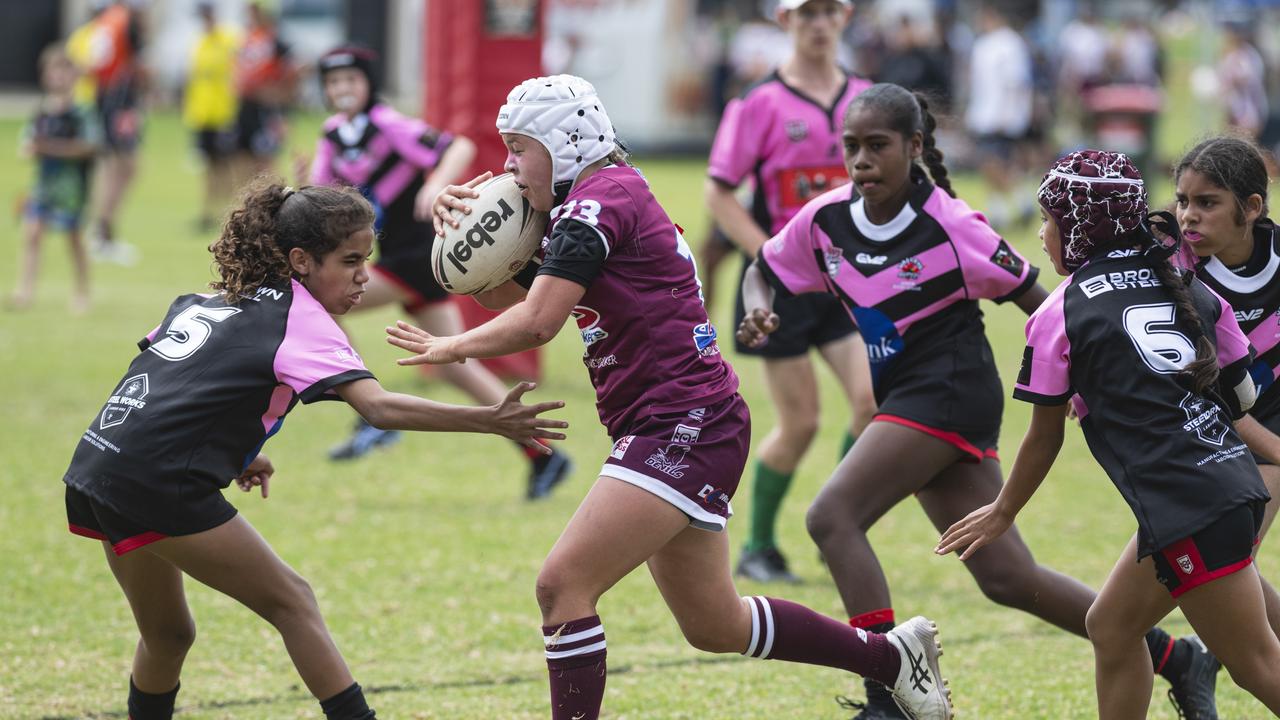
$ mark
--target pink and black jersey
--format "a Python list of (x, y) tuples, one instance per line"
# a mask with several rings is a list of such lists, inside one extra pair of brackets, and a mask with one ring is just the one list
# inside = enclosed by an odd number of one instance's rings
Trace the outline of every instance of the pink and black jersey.
[[(1215, 398), (1196, 394), (1181, 371), (1196, 355), (1195, 346), (1180, 329), (1177, 306), (1152, 269), (1132, 250), (1117, 250), (1089, 262), (1063, 282), (1027, 322), (1027, 345), (1013, 396), (1035, 404), (1060, 405), (1078, 393), (1089, 411), (1080, 423), (1091, 451), (1129, 504), (1139, 524), (1139, 558), (1201, 530), (1240, 504), (1269, 498), (1249, 451), (1234, 431), (1231, 417)], [(1215, 331), (1207, 336), (1215, 342), (1224, 377), (1242, 373), (1253, 357), (1249, 342), (1236, 322), (1230, 306), (1197, 280), (1189, 288), (1203, 323)]]
[[(378, 230), (390, 223), (411, 222), (414, 199), (426, 176), (438, 163), (452, 141), (452, 134), (439, 132), (418, 119), (405, 116), (384, 104), (375, 104), (368, 112), (348, 121), (344, 115), (334, 115), (325, 121), (312, 166), (311, 183), (318, 185), (339, 183), (359, 188), (378, 210)], [(380, 237), (380, 248), (384, 254), (397, 248), (387, 246), (406, 242), (410, 238)], [(411, 239), (418, 244), (428, 245), (431, 235)]]
[(966, 204), (917, 176), (910, 200), (891, 222), (875, 226), (867, 216), (862, 198), (854, 200), (852, 184), (833, 190), (810, 202), (787, 226), (764, 246), (758, 261), (773, 285), (789, 294), (830, 293), (839, 296), (851, 313), (867, 345), (878, 398), (883, 398), (898, 373), (947, 351), (956, 336), (984, 334), (977, 299), (989, 299), (1001, 302), (1018, 297), (1033, 285), (1038, 272)]
[(774, 235), (812, 198), (849, 181), (842, 154), (841, 127), (845, 111), (854, 97), (872, 84), (866, 79), (849, 75), (844, 90), (832, 106), (826, 107), (789, 85), (776, 72), (746, 91), (727, 105), (714, 141), (708, 171), (711, 177), (735, 188), (750, 177), (754, 182), (753, 217), (767, 234)]
[(220, 295), (184, 295), (173, 302), (162, 324), (139, 343), (140, 351), (82, 436), (63, 482), (151, 529), (166, 534), (183, 534), (194, 515), (207, 515), (208, 505), (224, 503), (220, 492), (246, 467), (296, 404), (336, 398), (335, 386), (371, 376), (335, 321), (300, 283), (292, 281), (278, 287), (264, 287), (235, 305), (228, 305)]
[(599, 416), (615, 440), (633, 424), (655, 414), (703, 408), (736, 393), (738, 378), (720, 353), (716, 334), (704, 306), (692, 254), (681, 233), (654, 198), (644, 177), (633, 167), (613, 165), (602, 168), (572, 188), (564, 202), (552, 210), (545, 257), (537, 274), (559, 276), (587, 287), (573, 314), (585, 345), (583, 358), (596, 391)]
[(1216, 257), (1197, 258), (1184, 246), (1181, 264), (1195, 272), (1198, 278), (1226, 300), (1234, 310), (1235, 319), (1246, 334), (1256, 353), (1256, 358), (1249, 371), (1260, 393), (1250, 413), (1275, 430), (1280, 424), (1280, 402), (1280, 385), (1274, 382), (1280, 374), (1280, 240), (1272, 223), (1264, 222), (1254, 225), (1254, 252), (1247, 262), (1237, 267), (1228, 267)]

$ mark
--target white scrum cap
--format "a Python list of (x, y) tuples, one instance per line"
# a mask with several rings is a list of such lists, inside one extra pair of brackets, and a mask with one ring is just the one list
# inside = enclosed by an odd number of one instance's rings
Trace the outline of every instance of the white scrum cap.
[(548, 148), (552, 161), (553, 184), (575, 180), (583, 168), (609, 155), (617, 146), (613, 127), (603, 105), (591, 83), (577, 76), (561, 74), (527, 80), (513, 89), (498, 114), (496, 124), (498, 132), (522, 134), (535, 139)]

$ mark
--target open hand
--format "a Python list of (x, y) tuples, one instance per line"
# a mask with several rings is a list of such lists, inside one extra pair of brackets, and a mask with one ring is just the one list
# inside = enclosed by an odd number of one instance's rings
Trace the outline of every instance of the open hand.
[(471, 214), (471, 208), (463, 199), (470, 198), (479, 198), (479, 193), (473, 188), (493, 177), (493, 172), (486, 172), (461, 185), (448, 185), (435, 196), (430, 208), (431, 217), (436, 235), (442, 235), (446, 224), (455, 229), (460, 227), (460, 221), (453, 216), (452, 210), (457, 210), (464, 214)]
[(245, 492), (250, 492), (255, 486), (260, 487), (262, 497), (267, 499), (269, 492), (269, 481), (274, 473), (274, 466), (266, 455), (260, 453), (244, 470), (235, 480), (238, 487)]
[(397, 321), (395, 327), (386, 327), (387, 341), (391, 344), (415, 354), (413, 357), (399, 359), (397, 364), (406, 365), (462, 363), (466, 361), (466, 357), (453, 350), (453, 337), (438, 337), (403, 321)]
[(551, 454), (551, 449), (537, 439), (562, 440), (566, 437), (564, 433), (551, 431), (546, 428), (567, 428), (569, 424), (565, 421), (539, 417), (544, 413), (564, 407), (564, 401), (554, 401), (528, 405), (522, 403), (521, 398), (525, 393), (535, 388), (537, 384), (530, 382), (521, 382), (512, 388), (501, 403), (492, 407), (494, 414), (491, 425), (490, 431), (528, 447), (532, 448), (545, 455)]
[(1013, 518), (998, 510), (996, 504), (992, 503), (979, 508), (951, 526), (941, 537), (934, 552), (941, 555), (963, 548), (958, 557), (962, 561), (970, 558), (977, 550), (995, 540), (1012, 526)]
[(748, 347), (757, 348), (765, 344), (767, 336), (778, 329), (780, 322), (778, 314), (762, 308), (757, 308), (746, 314), (737, 331), (737, 339)]

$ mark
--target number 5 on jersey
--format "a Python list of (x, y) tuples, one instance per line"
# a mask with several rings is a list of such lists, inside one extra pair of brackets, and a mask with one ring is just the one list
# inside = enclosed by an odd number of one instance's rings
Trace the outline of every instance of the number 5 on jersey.
[(242, 311), (238, 308), (232, 307), (211, 308), (195, 305), (186, 309), (177, 315), (165, 330), (166, 337), (150, 345), (148, 349), (166, 360), (174, 362), (185, 360), (197, 351), (205, 344), (213, 330), (209, 322), (220, 323)]

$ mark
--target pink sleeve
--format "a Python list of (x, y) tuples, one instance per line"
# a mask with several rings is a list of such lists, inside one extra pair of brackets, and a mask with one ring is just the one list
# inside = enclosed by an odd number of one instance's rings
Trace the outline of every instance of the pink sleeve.
[(811, 208), (820, 198), (803, 209), (784, 226), (781, 231), (763, 246), (758, 257), (759, 264), (772, 285), (794, 295), (806, 293), (830, 292), (829, 277), (817, 258), (833, 257), (837, 262), (842, 258), (842, 253), (831, 245), (830, 239), (814, 223), (815, 211)]
[(401, 157), (413, 165), (424, 170), (430, 170), (436, 166), (452, 141), (452, 135), (432, 128), (420, 119), (404, 116), (384, 106), (371, 111), (371, 120), (375, 122)]
[(293, 389), (305, 404), (322, 399), (337, 399), (332, 388), (354, 380), (373, 377), (349, 342), (343, 331), (318, 302), (297, 282), (293, 281), (293, 302), (290, 307), (285, 337), (277, 351), (274, 363), (274, 369), (277, 380)]
[(760, 158), (763, 137), (755, 117), (748, 111), (746, 99), (735, 98), (727, 104), (714, 140), (709, 162), (708, 172), (709, 176), (736, 188), (749, 174)]
[(312, 163), (309, 181), (310, 185), (328, 185), (333, 183), (335, 178), (332, 169), (332, 163), (335, 155), (334, 144), (327, 138), (322, 136), (317, 143), (316, 151)]
[(1032, 265), (991, 227), (983, 215), (971, 209), (963, 201), (952, 198), (939, 189), (935, 189), (933, 195), (925, 205), (925, 210), (937, 220), (948, 234), (957, 253), (969, 297), (975, 299), (990, 299), (1000, 303), (1017, 298), (1034, 284), (1039, 270)]
[(1215, 331), (1217, 342), (1217, 355), (1219, 367), (1228, 367), (1243, 360), (1247, 362), (1252, 359), (1253, 350), (1247, 337), (1240, 327), (1230, 304), (1205, 284), (1207, 290), (1214, 294), (1219, 303), (1221, 312), (1215, 324)]
[(1030, 317), (1026, 326), (1027, 343), (1015, 386), (1014, 397), (1031, 403), (1043, 405), (1064, 405), (1074, 393), (1070, 380), (1070, 343), (1066, 333), (1063, 305), (1065, 290), (1070, 281), (1068, 277)]

